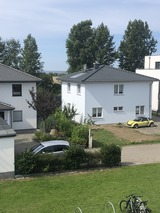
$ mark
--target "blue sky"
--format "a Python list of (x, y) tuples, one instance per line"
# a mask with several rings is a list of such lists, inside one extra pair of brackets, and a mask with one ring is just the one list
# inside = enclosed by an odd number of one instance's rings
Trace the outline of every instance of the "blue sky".
[(130, 20), (139, 19), (148, 23), (150, 29), (153, 33), (154, 38), (158, 40), (157, 50), (156, 54), (160, 54), (160, 22), (159, 24), (160, 16), (160, 11), (159, 13), (160, 4), (160, 0), (86, 0), (0, 0), (0, 37), (4, 40), (14, 38), (18, 40), (23, 44), (23, 41), (30, 32), (34, 38), (35, 38), (38, 46), (38, 50), (41, 54), (44, 65), (44, 70), (53, 71), (63, 71), (67, 70), (68, 66), (66, 62), (67, 59), (65, 43), (69, 33), (73, 25), (85, 20), (91, 19), (94, 27), (96, 27), (103, 22), (110, 29), (110, 34), (114, 36), (114, 41), (118, 47), (128, 23)]

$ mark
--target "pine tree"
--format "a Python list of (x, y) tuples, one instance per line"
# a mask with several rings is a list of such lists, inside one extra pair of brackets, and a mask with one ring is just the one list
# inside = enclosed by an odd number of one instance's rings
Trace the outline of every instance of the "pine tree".
[(21, 70), (22, 70), (30, 74), (35, 75), (36, 75), (41, 72), (43, 67), (43, 63), (41, 61), (41, 55), (38, 51), (38, 46), (37, 46), (35, 38), (31, 36), (31, 34), (30, 33), (24, 41), (24, 47), (22, 51), (22, 58), (20, 66)]
[(133, 22), (129, 21), (127, 28), (123, 37), (123, 41), (121, 41), (119, 49), (119, 67), (126, 70), (134, 72), (138, 68), (143, 68), (144, 64), (144, 57), (153, 53), (156, 52), (156, 46), (157, 42), (152, 35), (152, 33), (149, 28), (147, 22), (143, 22), (142, 20), (134, 20)]

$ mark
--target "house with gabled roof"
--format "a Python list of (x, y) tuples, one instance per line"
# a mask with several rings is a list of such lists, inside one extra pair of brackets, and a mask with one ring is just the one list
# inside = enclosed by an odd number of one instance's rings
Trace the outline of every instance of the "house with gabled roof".
[(36, 129), (37, 127), (37, 112), (28, 106), (27, 101), (31, 101), (31, 97), (29, 91), (32, 90), (36, 92), (36, 88), (37, 84), (42, 80), (34, 76), (30, 75), (25, 72), (20, 71), (2, 64), (0, 64), (0, 117), (2, 117), (11, 128), (15, 130), (25, 130)]
[(137, 116), (144, 116), (151, 117), (152, 115), (151, 94), (152, 96), (152, 83), (158, 79), (145, 76), (128, 71), (123, 70), (105, 65), (101, 65), (95, 64), (94, 68), (82, 70), (78, 72), (65, 75), (60, 77), (62, 88), (61, 86), (62, 96), (62, 108), (66, 105), (72, 105), (77, 110), (77, 114), (74, 118), (76, 122), (81, 123), (91, 118), (96, 124), (100, 124), (119, 123), (124, 122)]

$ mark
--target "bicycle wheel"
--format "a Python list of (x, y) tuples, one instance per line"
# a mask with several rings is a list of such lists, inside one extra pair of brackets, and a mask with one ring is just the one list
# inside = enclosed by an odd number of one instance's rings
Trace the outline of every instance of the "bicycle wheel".
[(115, 209), (112, 203), (111, 202), (107, 202), (106, 206), (105, 207), (105, 212), (108, 213), (115, 213)]
[(123, 213), (128, 213), (128, 201), (124, 200), (123, 199), (120, 203), (120, 207), (119, 205), (120, 209), (120, 211)]

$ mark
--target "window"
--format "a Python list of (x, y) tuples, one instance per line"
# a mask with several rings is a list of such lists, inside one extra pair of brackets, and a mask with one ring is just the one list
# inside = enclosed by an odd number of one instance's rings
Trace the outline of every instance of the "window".
[(67, 85), (67, 92), (71, 92), (71, 86), (69, 82)]
[(81, 85), (79, 84), (77, 84), (77, 94), (81, 94)]
[(117, 107), (114, 107), (113, 109), (115, 112), (119, 111), (123, 111), (123, 107), (121, 106)]
[(155, 62), (155, 69), (160, 69), (160, 62)]
[(123, 94), (123, 85), (122, 84), (118, 85), (120, 84), (116, 85), (114, 85), (114, 94)]
[(136, 115), (144, 115), (144, 106), (136, 106)]
[(20, 84), (13, 84), (12, 87), (12, 96), (22, 96), (22, 85)]
[(1, 116), (4, 120), (4, 112), (0, 112), (0, 118)]
[(22, 111), (13, 111), (13, 122), (17, 122), (22, 121)]
[(92, 117), (102, 117), (102, 108), (92, 108)]

